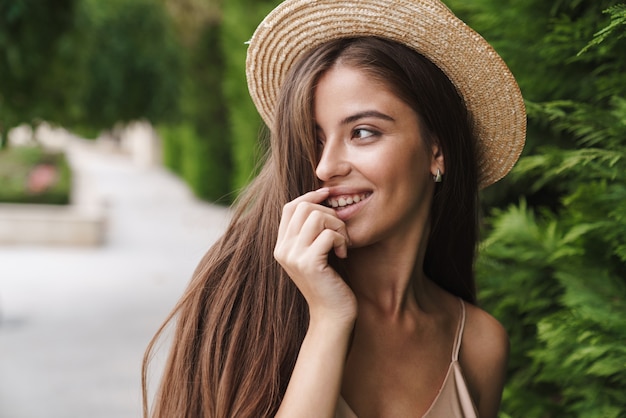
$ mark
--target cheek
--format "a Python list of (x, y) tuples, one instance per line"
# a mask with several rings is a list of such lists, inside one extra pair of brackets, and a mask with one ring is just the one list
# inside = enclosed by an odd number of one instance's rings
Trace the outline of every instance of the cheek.
[(410, 182), (414, 184), (430, 170), (428, 160), (423, 153), (418, 150), (412, 149), (394, 150), (396, 149), (379, 154), (376, 159), (377, 169), (378, 176), (386, 178), (395, 181), (399, 183)]

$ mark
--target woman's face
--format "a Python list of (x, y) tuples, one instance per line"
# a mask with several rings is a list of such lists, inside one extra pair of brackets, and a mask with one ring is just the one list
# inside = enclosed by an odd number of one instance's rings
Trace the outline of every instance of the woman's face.
[(420, 121), (417, 115), (408, 105), (393, 94), (388, 87), (359, 70), (345, 65), (336, 65), (322, 76), (315, 90), (314, 110), (321, 156), (315, 173), (325, 187), (330, 187), (330, 196), (327, 203), (335, 209), (338, 217), (346, 222), (353, 248), (399, 239), (402, 244), (407, 237), (421, 237), (427, 221), (434, 187), (432, 175), (439, 168), (443, 174), (443, 160), (436, 146), (428, 146), (420, 134)]

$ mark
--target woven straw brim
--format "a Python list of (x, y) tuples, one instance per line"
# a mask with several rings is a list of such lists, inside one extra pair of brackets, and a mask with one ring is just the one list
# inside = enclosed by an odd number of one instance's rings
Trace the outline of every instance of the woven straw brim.
[(288, 0), (272, 11), (258, 27), (249, 43), (246, 69), (249, 91), (260, 114), (267, 125), (272, 128), (278, 94), (287, 72), (296, 61), (310, 50), (333, 39), (352, 37), (373, 36), (396, 41), (418, 51), (441, 69), (454, 84), (464, 100), (473, 124), (473, 129), (478, 141), (479, 186), (483, 188), (497, 181), (509, 172), (519, 157), (524, 145), (526, 128), (525, 106), (518, 86), (507, 66), (491, 46), (479, 35), (453, 14), (444, 4), (437, 0)]

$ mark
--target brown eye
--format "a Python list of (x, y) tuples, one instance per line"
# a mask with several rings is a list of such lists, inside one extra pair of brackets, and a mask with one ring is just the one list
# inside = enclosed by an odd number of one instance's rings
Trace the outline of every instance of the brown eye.
[(366, 139), (371, 138), (377, 135), (378, 135), (378, 133), (372, 130), (362, 128), (358, 128), (353, 131), (352, 137), (356, 139)]

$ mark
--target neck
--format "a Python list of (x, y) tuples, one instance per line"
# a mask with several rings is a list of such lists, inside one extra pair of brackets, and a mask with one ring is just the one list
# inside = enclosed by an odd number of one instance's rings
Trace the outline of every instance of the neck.
[(420, 234), (415, 234), (413, 239), (408, 238), (394, 242), (385, 242), (363, 248), (351, 249), (346, 263), (348, 275), (351, 287), (358, 299), (359, 307), (370, 307), (382, 315), (393, 319), (402, 316), (408, 309), (417, 308), (423, 310), (428, 310), (429, 300), (428, 292), (432, 284), (425, 276), (423, 270), (426, 236), (427, 230)]

